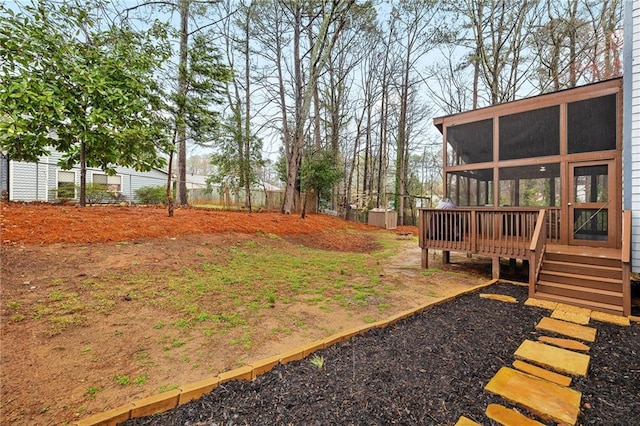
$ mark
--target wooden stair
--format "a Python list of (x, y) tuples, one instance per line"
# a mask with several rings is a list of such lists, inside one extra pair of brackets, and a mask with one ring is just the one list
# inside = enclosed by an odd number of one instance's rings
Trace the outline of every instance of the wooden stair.
[(584, 247), (552, 245), (548, 245), (545, 252), (535, 288), (535, 297), (542, 299), (560, 302), (618, 315), (623, 315), (623, 276), (621, 254), (621, 250)]

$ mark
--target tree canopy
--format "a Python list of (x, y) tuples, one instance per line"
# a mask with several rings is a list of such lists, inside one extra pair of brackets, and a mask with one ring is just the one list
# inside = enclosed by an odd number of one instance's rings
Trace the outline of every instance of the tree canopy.
[[(112, 174), (116, 165), (132, 167), (140, 171), (163, 166), (165, 162), (160, 153), (168, 146), (164, 121), (160, 113), (163, 109), (159, 88), (153, 74), (168, 56), (163, 26), (156, 22), (145, 34), (129, 28), (99, 21), (92, 12), (93, 3), (59, 3), (46, 0), (32, 3), (18, 11), (0, 5), (0, 130), (4, 135), (0, 140), (0, 148), (14, 160), (35, 161), (54, 150), (62, 153), (61, 166), (68, 169), (78, 164), (82, 167), (99, 167)], [(85, 194), (81, 187), (81, 204)], [(80, 185), (84, 186), (84, 174)]]

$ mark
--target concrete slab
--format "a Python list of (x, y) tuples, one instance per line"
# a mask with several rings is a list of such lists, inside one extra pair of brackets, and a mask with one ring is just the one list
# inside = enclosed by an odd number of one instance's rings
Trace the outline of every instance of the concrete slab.
[(508, 367), (502, 367), (484, 389), (500, 396), (508, 401), (524, 408), (546, 421), (550, 420), (575, 426), (580, 410), (581, 393), (570, 388), (555, 384)]
[(542, 330), (564, 335), (579, 340), (589, 342), (594, 342), (596, 335), (596, 329), (573, 323), (547, 317), (543, 317), (536, 326), (536, 329)]
[(590, 347), (583, 343), (572, 339), (559, 338), (546, 336), (541, 336), (537, 339), (540, 341), (546, 343), (566, 349), (581, 352), (588, 352), (590, 349)]
[(461, 416), (454, 426), (481, 426), (480, 424), (464, 416)]
[(514, 409), (510, 409), (498, 404), (489, 404), (485, 412), (487, 417), (505, 426), (544, 426), (543, 424), (527, 417)]
[(556, 307), (558, 303), (534, 298), (529, 298), (523, 303), (527, 306), (539, 307), (542, 308), (552, 310), (556, 309)]
[(480, 296), (482, 298), (496, 300), (508, 303), (517, 303), (517, 299), (511, 296), (506, 295), (494, 294), (489, 294), (481, 293)]
[(512, 365), (517, 369), (524, 372), (537, 377), (544, 379), (562, 386), (570, 386), (572, 379), (571, 377), (560, 374), (528, 363), (520, 360), (515, 360)]
[(525, 340), (516, 351), (514, 354), (515, 358), (522, 360), (551, 369), (557, 372), (578, 376), (586, 376), (588, 369), (590, 357), (587, 355), (529, 340)]
[(630, 318), (626, 317), (596, 311), (592, 311), (591, 316), (592, 319), (598, 321), (610, 323), (622, 326), (630, 326)]
[(589, 310), (587, 314), (583, 314), (574, 312), (569, 312), (557, 309), (552, 312), (551, 317), (557, 319), (575, 323), (578, 324), (585, 325), (589, 324), (591, 311)]
[(571, 305), (566, 304), (562, 303), (558, 303), (555, 309), (570, 313), (575, 313), (581, 315), (590, 315), (591, 311), (590, 309)]

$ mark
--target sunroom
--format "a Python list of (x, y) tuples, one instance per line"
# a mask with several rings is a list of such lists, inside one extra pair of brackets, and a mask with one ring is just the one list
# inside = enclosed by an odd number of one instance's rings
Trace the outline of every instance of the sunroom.
[(428, 249), (443, 250), (444, 261), (448, 261), (450, 251), (482, 254), (492, 258), (494, 279), (500, 275), (500, 258), (522, 259), (527, 268), (531, 296), (564, 302), (620, 314), (630, 309), (628, 270), (629, 234), (622, 208), (621, 186), (622, 118), (622, 78), (607, 81), (435, 119), (434, 123), (443, 135), (444, 194), (456, 207), (452, 209), (420, 209), (420, 242), (423, 266), (428, 267)]

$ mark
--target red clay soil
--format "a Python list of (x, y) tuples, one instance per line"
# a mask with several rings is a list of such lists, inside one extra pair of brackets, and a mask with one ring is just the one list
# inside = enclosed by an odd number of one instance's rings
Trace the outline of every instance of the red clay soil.
[[(251, 234), (259, 232), (284, 236), (313, 236), (320, 240), (316, 244), (326, 249), (344, 251), (365, 251), (371, 247), (358, 247), (369, 244), (369, 240), (343, 231), (350, 229), (377, 229), (364, 224), (349, 222), (325, 214), (308, 214), (304, 219), (296, 214), (289, 215), (273, 212), (244, 212), (189, 208), (177, 208), (173, 218), (168, 217), (166, 209), (162, 207), (140, 207), (103, 206), (82, 208), (75, 206), (59, 206), (47, 204), (32, 204), (11, 203), (2, 205), (1, 228), (1, 244), (35, 245), (58, 243), (95, 243), (133, 241), (139, 239), (176, 237), (186, 235), (232, 232)], [(415, 227), (401, 227), (398, 232), (416, 232)], [(322, 234), (332, 232), (331, 238), (322, 238)]]

